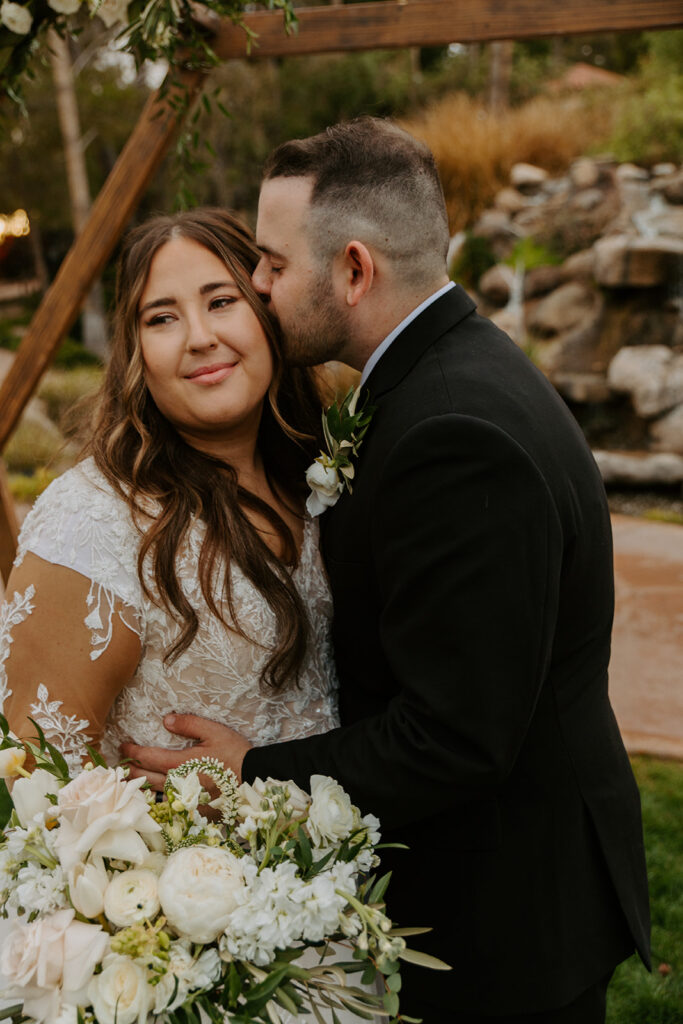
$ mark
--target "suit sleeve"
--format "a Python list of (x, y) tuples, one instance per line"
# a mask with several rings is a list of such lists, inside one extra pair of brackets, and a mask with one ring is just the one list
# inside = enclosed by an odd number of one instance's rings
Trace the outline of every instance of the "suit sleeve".
[(397, 688), (383, 713), (319, 736), (251, 750), (244, 761), (245, 777), (293, 778), (306, 788), (311, 773), (328, 774), (338, 779), (364, 811), (376, 813), (386, 827), (403, 826), (463, 801), (491, 796), (509, 775), (525, 735), (548, 667), (556, 613), (563, 541), (555, 507), (541, 474), (525, 452), (504, 431), (477, 419), (452, 414), (425, 420), (407, 433), (391, 451), (378, 484), (372, 523), (373, 567), (381, 594), (380, 643)]

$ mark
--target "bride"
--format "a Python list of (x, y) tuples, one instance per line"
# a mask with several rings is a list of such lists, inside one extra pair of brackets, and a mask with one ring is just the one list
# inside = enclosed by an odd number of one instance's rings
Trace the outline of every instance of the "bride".
[(110, 763), (118, 762), (120, 742), (181, 747), (187, 742), (163, 729), (162, 718), (169, 711), (190, 712), (231, 724), (256, 745), (307, 736), (337, 726), (336, 681), (329, 634), (331, 600), (318, 549), (317, 523), (304, 516), (304, 472), (318, 448), (319, 400), (308, 372), (283, 365), (273, 320), (250, 283), (259, 254), (247, 229), (226, 211), (203, 209), (151, 220), (129, 234), (120, 257), (111, 360), (99, 398), (95, 429), (86, 458), (50, 485), (26, 518), (0, 618), (0, 703), (17, 736), (34, 737), (33, 719), (76, 768), (92, 743)]

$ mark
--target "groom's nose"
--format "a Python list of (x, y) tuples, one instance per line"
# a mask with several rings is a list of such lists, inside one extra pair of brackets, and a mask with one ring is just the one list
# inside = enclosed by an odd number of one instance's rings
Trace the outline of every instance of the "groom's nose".
[(267, 270), (265, 259), (262, 257), (256, 267), (252, 275), (252, 282), (254, 287), (259, 294), (267, 300), (270, 295), (270, 276)]

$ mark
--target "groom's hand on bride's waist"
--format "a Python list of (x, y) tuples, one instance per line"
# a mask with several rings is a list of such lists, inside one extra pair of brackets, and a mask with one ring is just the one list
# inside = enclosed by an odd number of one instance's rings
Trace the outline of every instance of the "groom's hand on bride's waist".
[(170, 732), (196, 741), (193, 746), (179, 750), (160, 747), (148, 747), (127, 743), (121, 744), (122, 758), (130, 760), (130, 778), (137, 778), (145, 776), (154, 789), (162, 791), (167, 772), (188, 760), (197, 757), (215, 758), (234, 771), (240, 782), (242, 762), (246, 753), (253, 746), (242, 735), (224, 725), (193, 715), (170, 714), (164, 717), (164, 726)]

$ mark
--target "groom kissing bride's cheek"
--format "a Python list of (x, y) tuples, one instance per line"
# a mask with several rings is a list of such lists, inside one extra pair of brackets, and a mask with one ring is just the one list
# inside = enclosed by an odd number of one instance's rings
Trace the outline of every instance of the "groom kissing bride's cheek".
[[(475, 304), (447, 275), (448, 220), (434, 161), (427, 148), (387, 121), (363, 118), (278, 147), (267, 163), (260, 197), (256, 238), (261, 255), (252, 280), (280, 321), (288, 363), (304, 367), (336, 359), (362, 372), (362, 395), (372, 416), (362, 446), (348, 461), (353, 486), (322, 489), (321, 544), (334, 602), (332, 633), (339, 683), (340, 727), (305, 738), (254, 746), (226, 726), (184, 714), (167, 718), (169, 731), (196, 740), (194, 751), (217, 757), (250, 781), (257, 777), (291, 779), (306, 787), (312, 773), (337, 778), (358, 805), (380, 816), (386, 841), (410, 840), (410, 849), (388, 851), (396, 919), (433, 927), (423, 947), (452, 964), (453, 971), (428, 978), (406, 969), (400, 1008), (431, 1023), (487, 1021), (594, 1023), (604, 1020), (606, 987), (616, 965), (636, 950), (648, 965), (648, 901), (638, 793), (608, 698), (607, 680), (613, 607), (611, 526), (600, 475), (578, 428), (552, 387), (511, 340), (475, 310)], [(162, 774), (186, 758), (187, 752), (129, 745), (124, 750), (158, 786)]]

